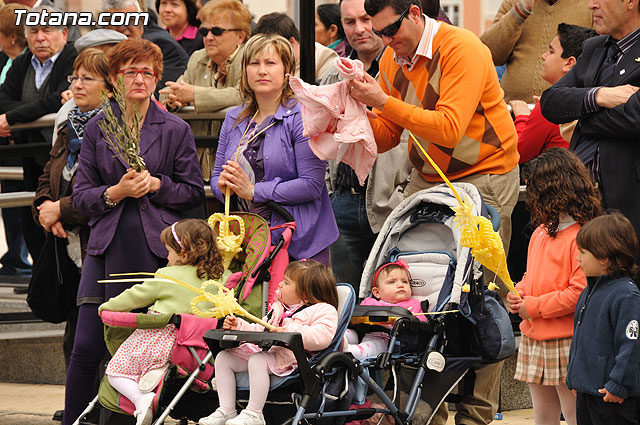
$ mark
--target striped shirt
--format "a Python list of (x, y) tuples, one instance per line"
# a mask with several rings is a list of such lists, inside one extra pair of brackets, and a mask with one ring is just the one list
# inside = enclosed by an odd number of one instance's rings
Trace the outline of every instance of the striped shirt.
[(31, 62), (32, 66), (35, 71), (35, 85), (38, 90), (42, 85), (51, 72), (53, 67), (56, 60), (59, 56), (63, 50), (60, 51), (49, 58), (43, 63), (34, 56), (31, 57)]
[[(608, 46), (611, 44), (617, 44), (620, 51), (617, 56), (616, 67), (620, 60), (631, 48), (638, 40), (640, 37), (640, 26), (637, 29), (621, 39), (617, 41), (610, 36), (604, 45)], [(595, 99), (598, 90), (603, 87), (600, 86), (594, 87), (587, 91), (584, 98), (583, 105), (583, 111), (586, 113), (593, 113), (601, 109), (600, 108)]]

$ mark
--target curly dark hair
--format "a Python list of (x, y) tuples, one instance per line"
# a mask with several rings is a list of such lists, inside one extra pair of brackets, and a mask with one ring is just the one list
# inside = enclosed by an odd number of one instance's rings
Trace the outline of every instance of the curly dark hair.
[(576, 241), (579, 248), (590, 252), (595, 258), (600, 260), (605, 259), (609, 260), (609, 274), (625, 276), (632, 278), (637, 276), (639, 269), (636, 264), (638, 252), (638, 240), (632, 224), (623, 214), (617, 211), (613, 211), (608, 214), (597, 217), (585, 224), (577, 234)]
[(532, 223), (537, 226), (544, 226), (551, 237), (557, 236), (560, 215), (565, 212), (581, 225), (604, 213), (601, 204), (601, 194), (586, 168), (579, 158), (565, 148), (550, 148), (531, 162), (525, 197), (526, 206), (530, 213)]
[(221, 277), (224, 270), (221, 255), (218, 250), (215, 240), (215, 234), (211, 228), (204, 220), (198, 219), (185, 219), (175, 223), (175, 231), (180, 241), (180, 244), (173, 235), (172, 226), (165, 228), (160, 235), (162, 242), (173, 249), (179, 254), (186, 254), (187, 258), (186, 262), (197, 267), (197, 273), (199, 278), (217, 279)]

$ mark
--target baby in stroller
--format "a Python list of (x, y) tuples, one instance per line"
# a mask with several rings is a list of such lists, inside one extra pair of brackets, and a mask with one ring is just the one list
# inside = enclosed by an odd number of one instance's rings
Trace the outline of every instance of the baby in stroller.
[[(161, 329), (136, 329), (119, 348), (109, 363), (105, 372), (112, 387), (132, 402), (135, 406), (136, 425), (147, 425), (151, 423), (153, 415), (152, 404), (155, 394), (151, 390), (155, 387), (171, 357), (171, 353), (176, 337), (176, 328), (172, 323)], [(211, 228), (203, 220), (187, 219), (178, 222), (163, 230), (160, 236), (168, 251), (168, 267), (159, 269), (157, 273), (175, 278), (199, 288), (205, 280), (219, 278), (223, 272), (222, 260), (215, 243), (215, 236)], [(98, 311), (129, 311), (151, 305), (148, 313), (191, 313), (190, 303), (193, 298), (193, 292), (172, 283), (160, 280), (150, 280), (135, 285), (100, 306)]]
[[(269, 375), (287, 376), (297, 369), (296, 359), (289, 349), (275, 345), (264, 352), (262, 347), (250, 343), (246, 343), (238, 347), (222, 351), (216, 356), (215, 365), (216, 385), (220, 403), (220, 407), (210, 415), (199, 420), (199, 425), (265, 425), (265, 420), (262, 412), (269, 390)], [(317, 352), (329, 346), (337, 330), (338, 316), (338, 295), (334, 278), (323, 264), (313, 260), (303, 260), (290, 263), (285, 270), (284, 281), (280, 283), (278, 298), (264, 320), (274, 326), (271, 332), (299, 332), (302, 336), (304, 349), (309, 352)], [(236, 372), (248, 372), (250, 383), (249, 401), (247, 407), (238, 415), (236, 411), (236, 383), (235, 376)], [(232, 330), (259, 331), (264, 329), (261, 325), (249, 323), (233, 316), (226, 316), (222, 329)]]
[[(413, 314), (427, 312), (429, 305), (428, 300), (421, 301), (412, 297), (411, 282), (411, 277), (407, 263), (400, 258), (395, 261), (386, 263), (378, 268), (371, 282), (371, 288), (372, 296), (364, 299), (360, 305), (377, 306), (394, 306), (406, 308)], [(348, 343), (347, 351), (351, 352), (355, 358), (361, 361), (367, 358), (375, 357), (381, 353), (387, 351), (389, 336), (387, 332), (367, 332), (358, 344), (358, 333), (352, 329), (348, 329), (345, 336)], [(418, 314), (417, 318), (422, 321), (427, 321), (425, 314)], [(391, 324), (386, 326), (391, 329)]]

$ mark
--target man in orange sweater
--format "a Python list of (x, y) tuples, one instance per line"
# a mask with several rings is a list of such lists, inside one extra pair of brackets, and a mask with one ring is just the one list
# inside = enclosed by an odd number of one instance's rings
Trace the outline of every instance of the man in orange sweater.
[[(450, 180), (473, 183), (479, 190), (485, 201), (497, 209), (501, 218), (500, 234), (507, 251), (511, 230), (511, 214), (517, 201), (519, 185), (518, 169), (517, 134), (505, 102), (488, 48), (471, 32), (431, 19), (422, 13), (419, 0), (366, 0), (365, 10), (372, 18), (373, 29), (391, 49), (386, 49), (380, 61), (379, 82), (367, 76), (364, 82), (352, 80), (351, 94), (355, 99), (373, 107), (376, 118), (371, 121), (379, 151), (383, 152), (399, 144), (400, 136), (405, 129), (410, 130)], [(502, 362), (477, 368), (474, 393), (458, 405), (456, 423), (483, 424), (491, 422), (497, 410), (500, 374)], [(408, 155), (414, 167), (406, 193), (408, 195), (442, 182), (439, 177), (410, 138)], [(446, 407), (438, 412), (433, 423), (445, 424)]]

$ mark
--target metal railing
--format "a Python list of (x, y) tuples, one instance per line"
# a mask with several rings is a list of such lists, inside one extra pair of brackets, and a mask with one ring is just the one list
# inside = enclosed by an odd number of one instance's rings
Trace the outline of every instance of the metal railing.
[(0, 180), (23, 180), (23, 171), (22, 167), (16, 166), (4, 166), (0, 168)]
[[(31, 206), (35, 197), (35, 192), (22, 191), (24, 192), (20, 192), (0, 193), (0, 209), (5, 208)], [(213, 194), (209, 185), (204, 185), (205, 193), (205, 198), (214, 198)]]
[[(26, 144), (18, 144), (4, 145), (0, 146), (0, 155), (13, 157), (30, 156), (37, 154), (48, 153), (51, 148), (50, 143), (28, 143)], [(178, 117), (188, 122), (193, 121), (206, 121), (210, 120), (219, 121), (225, 120), (224, 119), (229, 108), (214, 112), (196, 112), (195, 107), (191, 106), (185, 106), (180, 111), (173, 113)], [(0, 208), (6, 208), (27, 206), (31, 205), (35, 196), (35, 192), (14, 192), (10, 193), (0, 193)], [(53, 127), (55, 123), (56, 115), (52, 113), (43, 116), (29, 123), (21, 123), (10, 126), (12, 131), (34, 130)], [(0, 167), (0, 180), (23, 180), (23, 171), (22, 167)], [(195, 136), (196, 147), (215, 147), (219, 138), (212, 136)], [(213, 195), (209, 186), (205, 186), (205, 190), (207, 198), (212, 198)]]
[[(44, 142), (37, 143), (21, 143), (5, 145), (0, 145), (0, 156), (9, 157), (24, 157), (42, 154), (47, 154), (51, 148), (51, 144)], [(232, 108), (227, 108), (219, 111), (211, 112), (196, 112), (195, 107), (191, 106), (185, 106), (180, 111), (173, 113), (178, 117), (188, 122), (193, 121), (223, 121), (227, 111)], [(35, 120), (28, 123), (18, 123), (10, 126), (11, 131), (13, 132), (51, 128), (55, 125), (56, 114), (52, 113), (43, 116)], [(217, 147), (218, 136), (196, 136), (195, 139), (197, 148)]]

